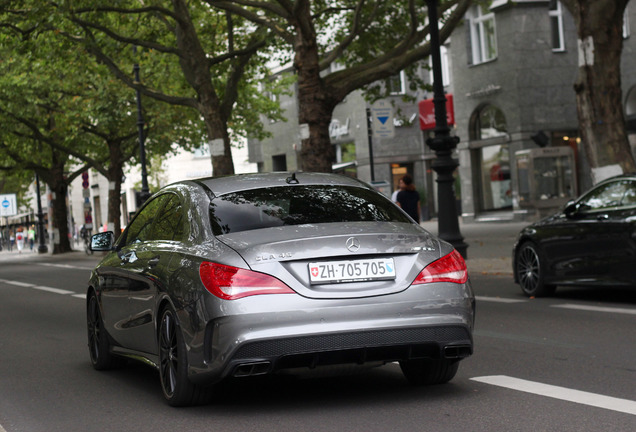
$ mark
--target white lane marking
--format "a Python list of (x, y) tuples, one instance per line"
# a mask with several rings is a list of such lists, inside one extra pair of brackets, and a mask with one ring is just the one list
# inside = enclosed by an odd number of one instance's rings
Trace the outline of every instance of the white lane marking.
[(23, 287), (32, 287), (35, 285), (33, 284), (16, 281), (6, 280), (3, 282), (12, 285)]
[(43, 291), (45, 291), (64, 295), (73, 294), (76, 292), (72, 291), (61, 289), (51, 287), (41, 286), (33, 286), (32, 288)]
[(636, 309), (623, 308), (605, 307), (591, 306), (571, 304), (562, 304), (558, 305), (552, 305), (552, 307), (564, 308), (569, 309), (590, 311), (599, 312), (615, 313), (624, 314), (629, 314), (636, 315)]
[[(0, 283), (4, 283), (21, 287), (31, 288), (42, 291), (50, 292), (63, 295), (73, 295), (71, 296), (85, 299), (87, 295), (83, 294), (78, 294), (73, 291), (51, 287), (43, 286), (15, 281), (10, 280), (0, 279)], [(2, 432), (1, 428), (0, 432)]]
[(91, 270), (95, 267), (84, 267), (66, 264), (43, 263), (42, 263), (37, 263), (38, 265), (45, 266), (63, 268), (72, 269), (87, 270)]
[(495, 302), (504, 303), (518, 303), (527, 302), (527, 300), (519, 299), (512, 299), (495, 297), (479, 296), (475, 296), (475, 299), (479, 301)]
[(471, 378), (471, 380), (510, 389), (538, 395), (605, 409), (636, 415), (636, 401), (612, 397), (561, 387), (534, 382), (502, 375), (497, 376), (487, 376)]

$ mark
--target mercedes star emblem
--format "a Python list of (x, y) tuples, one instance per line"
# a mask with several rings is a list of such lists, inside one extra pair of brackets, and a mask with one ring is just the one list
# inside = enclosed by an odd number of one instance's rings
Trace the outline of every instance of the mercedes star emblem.
[(357, 252), (360, 248), (360, 243), (358, 239), (354, 237), (351, 237), (347, 239), (346, 244), (347, 249), (351, 252)]

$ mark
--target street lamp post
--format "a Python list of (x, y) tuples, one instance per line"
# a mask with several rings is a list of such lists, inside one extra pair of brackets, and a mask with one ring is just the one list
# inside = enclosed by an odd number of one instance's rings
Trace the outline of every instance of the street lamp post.
[(440, 45), (437, 9), (437, 0), (426, 0), (429, 16), (430, 37), (433, 78), (435, 120), (434, 137), (427, 139), (426, 144), (435, 151), (436, 157), (432, 164), (433, 170), (437, 173), (438, 193), (438, 236), (453, 245), (463, 257), (467, 258), (467, 246), (460, 232), (456, 204), (456, 199), (453, 187), (454, 183), (453, 173), (460, 164), (451, 156), (459, 141), (459, 137), (451, 136), (447, 120), (446, 103), (446, 98), (444, 94), (441, 64)]
[[(142, 113), (141, 96), (140, 90), (137, 87), (136, 92), (137, 116), (137, 123), (139, 134), (140, 161), (141, 165), (141, 170), (142, 186), (140, 196), (140, 204), (143, 204), (150, 196), (147, 175), (144, 132), (144, 121)], [(139, 73), (140, 69), (139, 64), (135, 62), (133, 67), (135, 84), (140, 84), (140, 75)], [(136, 56), (137, 51), (136, 46), (133, 46), (133, 52)]]
[(44, 241), (44, 229), (43, 214), (42, 209), (40, 187), (39, 177), (36, 171), (36, 198), (37, 206), (38, 214), (37, 212), (38, 222), (38, 243), (39, 241), (38, 249), (38, 253), (47, 253), (48, 249)]

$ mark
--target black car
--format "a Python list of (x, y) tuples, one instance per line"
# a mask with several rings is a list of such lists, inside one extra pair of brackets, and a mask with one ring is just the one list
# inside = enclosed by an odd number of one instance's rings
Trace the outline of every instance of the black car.
[(567, 203), (562, 211), (524, 228), (519, 235), (513, 251), (513, 268), (515, 281), (527, 296), (546, 296), (554, 294), (557, 285), (631, 287), (636, 287), (636, 174), (612, 177), (601, 182), (577, 199)]

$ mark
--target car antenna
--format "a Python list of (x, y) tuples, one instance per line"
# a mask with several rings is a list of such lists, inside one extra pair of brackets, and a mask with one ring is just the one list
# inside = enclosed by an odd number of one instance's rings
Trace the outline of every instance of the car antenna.
[(299, 182), (296, 177), (296, 173), (294, 172), (293, 172), (290, 177), (287, 177), (286, 182), (289, 184), (299, 184)]

